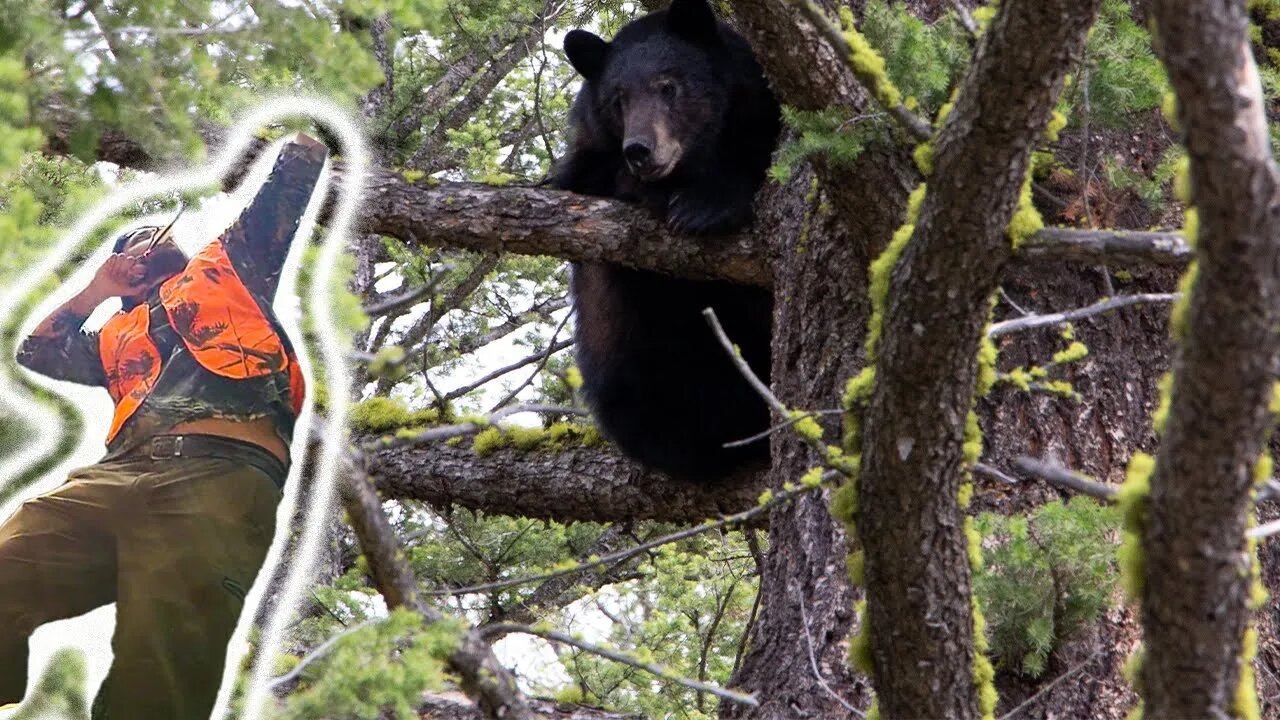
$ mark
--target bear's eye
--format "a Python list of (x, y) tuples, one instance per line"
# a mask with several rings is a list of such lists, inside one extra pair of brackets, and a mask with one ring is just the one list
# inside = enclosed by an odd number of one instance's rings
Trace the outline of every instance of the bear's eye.
[(679, 88), (675, 81), (667, 79), (657, 82), (657, 88), (661, 97), (667, 102), (675, 100), (678, 95)]
[(625, 106), (625, 96), (620, 92), (613, 95), (609, 106), (615, 116), (615, 117), (622, 118)]

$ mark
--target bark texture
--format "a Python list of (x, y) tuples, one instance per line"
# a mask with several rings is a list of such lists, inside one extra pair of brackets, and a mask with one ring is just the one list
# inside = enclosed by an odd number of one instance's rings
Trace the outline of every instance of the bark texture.
[(377, 451), (369, 456), (369, 468), (382, 495), (389, 499), (416, 499), (441, 508), (453, 504), (486, 512), (565, 521), (621, 522), (658, 518), (667, 522), (696, 523), (708, 518), (735, 513), (756, 505), (765, 485), (762, 471), (750, 472), (716, 483), (685, 483), (647, 470), (618, 454), (612, 446), (523, 451), (505, 447), (477, 457), (468, 444), (458, 447), (435, 443), (422, 447), (405, 447)]
[(1161, 718), (1238, 716), (1237, 685), (1240, 681), (1242, 636), (1247, 625), (1251, 559), (1243, 535), (1252, 505), (1253, 469), (1274, 419), (1268, 407), (1280, 357), (1280, 227), (1276, 219), (1278, 176), (1272, 158), (1259, 78), (1249, 48), (1245, 4), (1223, 0), (1200, 2), (1166, 0), (1150, 3), (1160, 53), (1175, 88), (1190, 161), (1192, 202), (1199, 208), (1198, 274), (1190, 301), (1185, 340), (1176, 359), (1170, 414), (1152, 482), (1143, 535), (1146, 575), (1141, 603), (1147, 653), (1141, 677), (1147, 717)]
[(1013, 214), (1031, 152), (1050, 115), (1063, 78), (1078, 56), (1099, 1), (1005, 0), (982, 40), (954, 107), (937, 142), (935, 166), (916, 228), (894, 270), (878, 353), (876, 385), (864, 417), (863, 460), (859, 483), (858, 533), (866, 554), (867, 611), (877, 695), (884, 718), (980, 716), (973, 666), (973, 628), (968, 545), (957, 495), (964, 472), (965, 419), (973, 401), (979, 343), (988, 319), (988, 300), (1012, 251), (1005, 228)]
[[(721, 717), (778, 720), (797, 718), (841, 718), (850, 716), (840, 700), (862, 708), (869, 702), (869, 682), (852, 671), (846, 659), (847, 640), (854, 623), (853, 603), (857, 596), (845, 569), (847, 542), (843, 527), (830, 516), (827, 497), (808, 495), (770, 512), (769, 548), (761, 579), (761, 611), (750, 640), (749, 651), (731, 685), (757, 695), (762, 705), (755, 709), (723, 703)], [(798, 228), (808, 215), (811, 229), (806, 245), (801, 232), (789, 232), (776, 270), (773, 365), (774, 393), (790, 408), (819, 408), (833, 406), (844, 381), (859, 367), (866, 316), (866, 245), (854, 241), (833, 217), (815, 216), (797, 192), (791, 205), (772, 206), (770, 212), (789, 215)], [(773, 464), (767, 481), (774, 487), (795, 480), (818, 461), (809, 446), (790, 433), (776, 433), (771, 446)], [(810, 175), (798, 178), (800, 188), (809, 185)], [(834, 427), (827, 427), (832, 443), (836, 435)]]

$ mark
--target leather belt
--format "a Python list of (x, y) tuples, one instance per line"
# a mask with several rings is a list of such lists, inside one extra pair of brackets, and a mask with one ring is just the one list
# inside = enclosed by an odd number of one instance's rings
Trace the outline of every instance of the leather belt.
[(275, 455), (264, 448), (244, 441), (214, 435), (196, 434), (181, 435), (157, 435), (144, 442), (135, 452), (156, 461), (179, 458), (214, 457), (236, 460), (252, 466), (268, 475), (279, 489), (283, 489), (288, 473), (288, 466)]

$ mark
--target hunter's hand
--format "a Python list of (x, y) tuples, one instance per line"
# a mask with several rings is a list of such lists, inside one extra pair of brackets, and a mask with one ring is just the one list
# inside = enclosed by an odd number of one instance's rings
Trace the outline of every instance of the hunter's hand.
[(317, 147), (325, 149), (327, 152), (327, 146), (315, 139), (304, 133), (299, 132), (293, 140), (294, 143), (308, 147)]
[(89, 286), (94, 292), (104, 297), (119, 297), (133, 295), (144, 286), (147, 270), (141, 259), (122, 253), (115, 253), (109, 257), (97, 271)]

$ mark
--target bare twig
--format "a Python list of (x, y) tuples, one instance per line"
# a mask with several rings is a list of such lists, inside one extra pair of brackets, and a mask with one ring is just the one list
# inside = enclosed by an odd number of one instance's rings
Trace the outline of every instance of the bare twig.
[(435, 292), (451, 267), (447, 265), (426, 283), (418, 288), (412, 289), (388, 298), (377, 298), (363, 308), (364, 313), (371, 316), (376, 316), (399, 311), (410, 307)]
[(970, 35), (971, 37), (976, 38), (980, 32), (977, 24), (966, 6), (959, 0), (951, 0), (951, 4), (961, 24)]
[(721, 447), (730, 448), (741, 447), (766, 438), (779, 431), (790, 427), (802, 419), (820, 415), (843, 414), (844, 410), (831, 410), (807, 411), (789, 418), (761, 432), (740, 440), (724, 443)]
[(1003, 286), (998, 288), (1001, 298), (1017, 311), (1020, 315), (1025, 316), (1034, 315), (1031, 311), (1027, 310), (1021, 306), (1004, 290)]
[(351, 627), (331, 637), (315, 648), (302, 658), (297, 665), (284, 675), (271, 679), (268, 683), (268, 689), (275, 690), (287, 687), (293, 683), (309, 665), (326, 655), (331, 648), (344, 638), (358, 631), (377, 623), (384, 621), (387, 618), (376, 618)]
[(1149, 293), (1114, 297), (1108, 298), (1085, 307), (1062, 312), (1039, 315), (1032, 315), (991, 324), (987, 331), (987, 336), (993, 338), (1012, 333), (1043, 327), (1057, 325), (1095, 315), (1115, 309), (1142, 303), (1163, 303), (1174, 302), (1181, 297), (1181, 293)]
[(979, 462), (973, 465), (974, 472), (1007, 484), (1016, 485), (1020, 484), (1018, 480), (998, 469), (998, 468)]
[(1250, 538), (1257, 539), (1267, 538), (1280, 533), (1280, 520), (1274, 520), (1250, 529), (1246, 532), (1246, 536)]
[(813, 641), (803, 592), (798, 593), (799, 605), (805, 637), (808, 656), (812, 673), (821, 688), (847, 710), (860, 718), (867, 718), (866, 714), (859, 710), (835, 692), (826, 681), (821, 672), (817, 663), (813, 645)]
[[(720, 344), (725, 349), (734, 365), (748, 382), (769, 406), (780, 421), (792, 418), (791, 413), (762, 381), (754, 373), (746, 361), (736, 350), (732, 342), (725, 332), (712, 308), (708, 307), (703, 310), (703, 314)], [(808, 443), (815, 451), (820, 458), (827, 458), (827, 451), (821, 437), (813, 438), (800, 434), (801, 439)]]
[[(530, 385), (544, 369), (553, 353), (549, 352), (543, 354), (541, 359), (531, 374), (519, 385), (506, 394), (503, 398), (491, 408), (490, 413), (498, 410), (514, 401), (519, 392)], [(554, 330), (549, 341), (552, 344), (556, 343), (558, 337), (573, 312), (565, 312), (565, 314)]]
[(1114, 501), (1119, 491), (1117, 486), (1104, 484), (1086, 476), (1034, 458), (1023, 456), (1014, 460), (1014, 465), (1020, 472), (1045, 481), (1056, 486), (1109, 502)]
[(533, 363), (538, 362), (553, 354), (571, 346), (574, 341), (567, 339), (562, 341), (554, 342), (544, 350), (502, 367), (496, 369), (475, 381), (466, 385), (447, 392), (444, 396), (446, 400), (452, 400), (462, 396), (503, 375)]
[(757, 708), (759, 704), (754, 696), (736, 692), (687, 678), (654, 664), (645, 662), (620, 652), (576, 638), (563, 632), (526, 625), (500, 624), (483, 628), (481, 632), (486, 636), (497, 633), (522, 633), (569, 645), (598, 656), (636, 668), (691, 689), (697, 692), (711, 694), (726, 700)]

